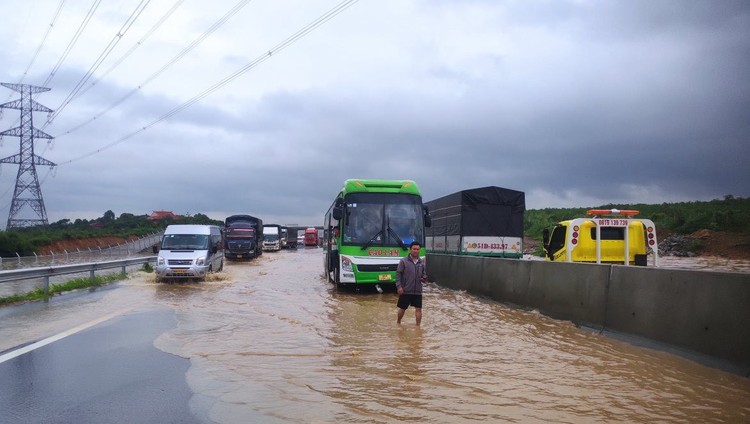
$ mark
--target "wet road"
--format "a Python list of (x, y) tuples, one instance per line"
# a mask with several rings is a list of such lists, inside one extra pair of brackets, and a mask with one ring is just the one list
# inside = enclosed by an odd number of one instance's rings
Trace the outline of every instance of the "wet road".
[(99, 325), (32, 350), (7, 362), (0, 355), (0, 375), (3, 381), (0, 393), (0, 423), (80, 423), (84, 422), (109, 423), (137, 422), (182, 423), (187, 424), (200, 422), (190, 411), (188, 405), (192, 392), (185, 381), (185, 373), (190, 365), (188, 359), (177, 358), (153, 347), (154, 338), (174, 325), (173, 312), (166, 310), (154, 310), (146, 312), (116, 314)]
[(553, 320), (535, 312), (519, 310), (431, 284), (427, 287), (422, 327), (415, 327), (413, 311), (407, 311), (402, 327), (395, 324), (395, 294), (360, 294), (336, 292), (321, 276), (323, 255), (320, 249), (300, 249), (294, 252), (267, 253), (251, 263), (229, 263), (224, 272), (200, 284), (155, 284), (152, 275), (139, 274), (104, 291), (69, 295), (67, 299), (0, 310), (0, 352), (123, 309), (125, 315), (170, 310), (173, 322), (155, 336), (154, 347), (177, 358), (190, 358), (185, 378), (192, 395), (187, 407), (192, 417), (207, 422), (427, 422), (454, 423), (479, 421), (500, 422), (750, 422), (750, 379), (705, 366), (675, 355), (637, 346), (576, 328), (569, 322)]

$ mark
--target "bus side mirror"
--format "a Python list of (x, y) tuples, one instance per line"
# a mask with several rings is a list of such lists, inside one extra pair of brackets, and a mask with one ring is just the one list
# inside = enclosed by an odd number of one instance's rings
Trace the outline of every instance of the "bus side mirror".
[(337, 221), (342, 219), (343, 217), (343, 211), (344, 207), (343, 200), (342, 198), (337, 198), (334, 207), (332, 211), (332, 215), (333, 219), (337, 220)]
[(332, 215), (333, 219), (337, 220), (337, 221), (342, 219), (343, 217), (343, 207), (339, 206), (335, 206), (332, 211)]
[(549, 237), (550, 233), (548, 229), (544, 228), (546, 229), (543, 229), (542, 240), (543, 249), (544, 249), (546, 253), (548, 251), (549, 241)]
[(429, 208), (423, 204), (424, 227), (431, 227), (431, 217), (429, 213)]

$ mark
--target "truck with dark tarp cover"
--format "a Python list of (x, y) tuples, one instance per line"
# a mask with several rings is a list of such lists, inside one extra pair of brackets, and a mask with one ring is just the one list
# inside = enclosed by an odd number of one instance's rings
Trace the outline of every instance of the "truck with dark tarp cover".
[(225, 219), (224, 235), (225, 245), (224, 254), (227, 259), (251, 259), (262, 254), (263, 230), (263, 225), (262, 220), (256, 217), (248, 215), (232, 215)]
[(282, 245), (282, 249), (297, 249), (297, 240), (298, 226), (294, 225), (281, 226), (283, 244)]
[(464, 190), (424, 203), (429, 209), (432, 219), (432, 226), (425, 229), (426, 233), (426, 247), (428, 252), (466, 255), (489, 256), (511, 258), (521, 258), (523, 254), (523, 217), (525, 210), (525, 193), (518, 191), (492, 186)]

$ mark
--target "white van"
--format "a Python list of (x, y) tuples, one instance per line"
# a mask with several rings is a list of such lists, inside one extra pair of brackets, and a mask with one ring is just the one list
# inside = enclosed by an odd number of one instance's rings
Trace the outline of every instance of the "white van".
[(154, 247), (154, 253), (158, 253), (156, 269), (157, 281), (174, 278), (190, 278), (205, 279), (207, 272), (217, 272), (223, 270), (223, 242), (220, 227), (212, 225), (169, 225), (166, 229), (159, 248)]

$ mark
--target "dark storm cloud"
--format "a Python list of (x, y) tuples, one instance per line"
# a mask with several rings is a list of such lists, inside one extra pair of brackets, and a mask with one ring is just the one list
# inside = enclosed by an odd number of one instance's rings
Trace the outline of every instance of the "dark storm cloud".
[[(190, 65), (162, 76), (175, 84), (179, 91), (167, 91), (160, 81), (141, 88), (118, 107), (71, 134), (61, 134), (130, 93), (134, 86), (107, 80), (99, 82), (49, 128), (59, 136), (47, 157), (60, 163), (95, 151), (94, 155), (61, 165), (43, 188), (51, 210), (146, 213), (158, 208), (182, 213), (215, 212), (217, 220), (231, 213), (247, 212), (271, 219), (298, 219), (304, 225), (317, 223), (346, 178), (406, 178), (416, 180), (428, 200), (467, 188), (496, 185), (526, 192), (529, 208), (712, 199), (728, 194), (750, 196), (750, 175), (744, 162), (750, 155), (750, 5), (747, 1), (503, 2), (473, 0), (463, 2), (429, 1), (409, 5), (421, 18), (393, 19), (387, 33), (370, 34), (363, 23), (341, 35), (333, 24), (324, 50), (342, 53), (324, 58), (300, 55), (320, 47), (308, 39), (303, 50), (290, 49), (227, 87), (141, 132), (144, 127), (177, 108), (225, 75), (192, 74)], [(86, 67), (61, 70), (56, 88), (42, 98), (54, 107)], [(215, 62), (246, 62), (239, 48), (223, 55)], [(345, 41), (356, 38), (358, 45), (347, 51)], [(141, 63), (139, 69), (147, 74), (153, 63)], [(336, 20), (358, 16), (354, 9)], [(321, 77), (327, 74), (341, 76), (330, 82)], [(109, 145), (133, 133), (126, 141)]]

